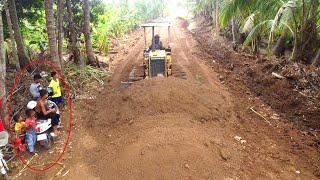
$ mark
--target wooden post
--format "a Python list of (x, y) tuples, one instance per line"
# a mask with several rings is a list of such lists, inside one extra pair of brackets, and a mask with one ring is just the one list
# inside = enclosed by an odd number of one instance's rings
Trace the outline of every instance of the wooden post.
[(144, 35), (145, 47), (147, 50), (147, 45), (146, 32), (146, 27), (142, 27), (144, 28)]
[(169, 24), (168, 29), (168, 46), (169, 46), (171, 39), (170, 26)]
[(154, 49), (155, 41), (154, 37), (155, 35), (155, 28), (153, 25), (152, 30), (152, 49)]

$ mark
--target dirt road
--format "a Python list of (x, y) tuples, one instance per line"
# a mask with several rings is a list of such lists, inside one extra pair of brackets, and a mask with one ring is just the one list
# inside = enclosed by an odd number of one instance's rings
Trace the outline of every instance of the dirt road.
[[(145, 43), (140, 32), (135, 33), (138, 38), (131, 37), (133, 44), (115, 60), (117, 64), (113, 74), (104, 90), (97, 92), (97, 98), (93, 100), (83, 100), (76, 103), (75, 112), (74, 129), (72, 133), (72, 143), (63, 161), (70, 171), (63, 179), (316, 179), (319, 172), (319, 154), (315, 149), (308, 146), (306, 137), (302, 136), (294, 127), (279, 120), (271, 120), (271, 126), (260, 117), (248, 110), (252, 99), (255, 99), (254, 104), (264, 104), (248, 92), (243, 94), (234, 91), (225, 86), (222, 78), (210, 67), (206, 65), (204, 59), (211, 58), (200, 47), (186, 27), (186, 23), (178, 19), (172, 33), (174, 45), (173, 51), (175, 64), (179, 66), (186, 74), (186, 79), (177, 78), (142, 80), (127, 88), (121, 88), (121, 81), (126, 81), (132, 68), (141, 64), (142, 51)], [(284, 137), (283, 131), (288, 132)]]

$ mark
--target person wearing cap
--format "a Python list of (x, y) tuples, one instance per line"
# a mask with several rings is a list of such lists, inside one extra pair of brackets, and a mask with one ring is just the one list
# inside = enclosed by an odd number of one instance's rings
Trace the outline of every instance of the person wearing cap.
[(155, 50), (162, 50), (163, 49), (163, 45), (161, 41), (160, 42), (160, 37), (157, 33), (157, 35), (155, 35), (154, 39), (154, 43), (152, 47), (151, 45), (151, 49), (153, 50), (157, 49)]
[(39, 91), (42, 89), (43, 89), (41, 85), (41, 79), (42, 79), (41, 75), (37, 73), (37, 74), (34, 75), (34, 81), (30, 86), (29, 90), (32, 95), (32, 99), (36, 101), (39, 99), (40, 95)]

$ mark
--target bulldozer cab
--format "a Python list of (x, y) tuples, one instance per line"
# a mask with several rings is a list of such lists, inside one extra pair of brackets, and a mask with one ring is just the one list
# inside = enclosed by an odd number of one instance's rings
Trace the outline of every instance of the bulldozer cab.
[[(167, 77), (171, 75), (172, 74), (171, 69), (172, 64), (171, 51), (171, 47), (169, 46), (170, 38), (170, 23), (146, 23), (148, 24), (143, 24), (140, 26), (144, 28), (144, 30), (145, 50), (144, 51), (144, 61), (143, 63), (145, 71), (145, 78), (162, 77)], [(160, 37), (155, 36), (155, 32), (156, 28), (167, 28), (168, 32), (168, 47), (164, 47), (160, 39), (156, 39)], [(151, 45), (149, 46), (147, 42), (147, 28), (151, 28), (152, 36)]]

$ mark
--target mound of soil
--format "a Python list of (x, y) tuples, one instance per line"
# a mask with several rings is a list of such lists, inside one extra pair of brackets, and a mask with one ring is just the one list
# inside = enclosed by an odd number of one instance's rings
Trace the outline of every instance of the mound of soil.
[[(116, 91), (111, 95), (100, 94), (100, 97), (110, 97), (106, 100), (102, 101), (97, 104), (87, 104), (92, 107), (91, 118), (86, 125), (91, 131), (83, 140), (83, 146), (88, 152), (90, 162), (100, 161), (94, 158), (102, 157), (107, 160), (95, 170), (95, 174), (107, 173), (110, 179), (127, 179), (133, 177), (140, 179), (174, 179), (178, 177), (186, 178), (191, 177), (203, 179), (212, 178), (220, 179), (224, 177), (232, 177), (239, 168), (240, 158), (236, 151), (236, 144), (230, 136), (230, 129), (226, 130), (222, 128), (226, 121), (231, 122), (235, 120), (231, 112), (232, 107), (226, 101), (224, 96), (208, 87), (197, 83), (176, 78), (157, 78), (138, 82), (127, 89)], [(98, 143), (93, 139), (105, 139), (106, 143)], [(231, 159), (228, 165), (222, 163), (227, 160)], [(102, 120), (95, 119), (99, 117), (106, 117)], [(105, 107), (98, 110), (94, 107)], [(93, 149), (100, 149), (94, 152)], [(230, 164), (233, 164), (231, 169)]]
[(225, 97), (219, 93), (205, 86), (200, 86), (195, 82), (186, 81), (181, 79), (175, 78), (164, 79), (160, 78), (161, 79), (151, 79), (138, 82), (128, 89), (122, 90), (109, 95), (107, 100), (102, 102), (97, 106), (102, 107), (107, 106), (104, 104), (108, 102), (108, 106), (114, 108), (105, 108), (104, 110), (92, 108), (92, 115), (100, 117), (107, 114), (106, 121), (99, 121), (89, 122), (87, 126), (101, 126), (102, 124), (117, 123), (122, 123), (118, 120), (125, 120), (129, 121), (140, 116), (148, 116), (159, 115), (167, 113), (176, 113), (187, 114), (196, 120), (203, 122), (215, 120), (215, 121), (228, 119), (231, 116), (229, 104), (225, 104)]

